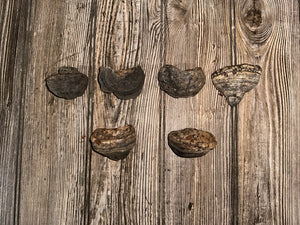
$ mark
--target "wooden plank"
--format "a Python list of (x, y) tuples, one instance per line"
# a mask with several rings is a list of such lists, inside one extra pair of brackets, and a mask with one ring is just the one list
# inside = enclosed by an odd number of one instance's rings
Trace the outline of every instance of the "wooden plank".
[(22, 139), (22, 124), (21, 122), (23, 113), (22, 112), (23, 107), (19, 104), (20, 102), (22, 90), (22, 79), (19, 73), (14, 70), (17, 41), (19, 17), (18, 9), (19, 5), (19, 1), (3, 1), (0, 7), (0, 32), (1, 36), (0, 41), (0, 122), (1, 126), (0, 137), (0, 215), (0, 224), (14, 224), (15, 207), (17, 202), (18, 190), (17, 176), (18, 168), (18, 157), (19, 149)]
[(300, 81), (299, 77), (300, 65), (299, 63), (300, 57), (300, 5), (299, 1), (293, 1), (292, 5), (289, 9), (292, 15), (289, 24), (291, 31), (290, 35), (288, 39), (291, 44), (289, 45), (288, 49), (290, 57), (289, 63), (290, 71), (289, 84), (290, 82), (290, 101), (289, 124), (286, 129), (288, 130), (287, 147), (289, 150), (288, 154), (285, 154), (285, 170), (288, 172), (283, 172), (285, 186), (286, 186), (284, 193), (285, 202), (284, 211), (284, 220), (292, 224), (300, 224), (300, 195), (299, 197), (300, 189), (300, 153), (299, 148), (300, 144), (300, 140), (298, 136), (300, 132), (300, 117), (299, 110), (300, 94), (299, 90), (300, 86)]
[[(250, 63), (262, 65), (264, 73), (259, 85), (244, 97), (238, 108), (239, 189), (239, 224), (300, 224), (300, 189), (299, 138), (299, 77), (299, 1), (258, 0), (254, 1), (239, 0), (225, 1), (217, 0), (209, 2), (184, 0), (152, 1), (88, 1), (65, 1), (33, 1), (20, 7), (20, 1), (8, 1), (1, 5), (0, 18), (1, 35), (0, 44), (0, 100), (0, 119), (2, 127), (0, 138), (0, 224), (230, 224), (232, 208), (231, 201), (231, 126), (230, 109), (224, 99), (218, 95), (211, 83), (210, 74), (216, 69), (231, 63)], [(100, 91), (96, 80), (98, 66), (109, 66), (116, 69), (141, 65), (147, 74), (143, 93), (135, 100), (121, 101)], [(114, 162), (91, 151), (88, 139), (92, 129), (99, 127), (111, 127), (122, 126), (128, 123), (135, 125), (138, 137), (137, 144), (132, 153), (124, 161)], [(160, 91), (157, 82), (157, 72), (162, 63), (170, 63), (182, 69), (202, 66), (207, 78), (206, 85), (196, 97), (185, 99), (173, 99)], [(196, 159), (185, 159), (176, 157), (165, 143), (168, 132), (186, 127), (195, 127), (213, 132), (218, 140), (217, 148), (204, 157)], [(44, 78), (64, 65), (75, 66), (92, 78), (89, 87), (84, 96), (71, 101), (62, 100), (52, 96), (45, 88)], [(236, 23), (230, 24), (230, 10)], [(230, 45), (230, 26), (233, 32)], [(263, 17), (261, 22), (258, 14), (258, 9)]]
[(211, 131), (216, 137), (218, 144), (216, 148), (205, 156), (200, 158), (181, 158), (175, 155), (166, 144), (165, 149), (164, 163), (165, 171), (165, 224), (230, 224), (231, 219), (230, 188), (231, 155), (230, 150), (230, 108), (223, 97), (218, 94), (211, 81), (211, 73), (217, 69), (231, 64), (230, 37), (230, 6), (229, 1), (209, 1), (185, 0), (181, 1), (169, 0), (166, 4), (166, 11), (165, 22), (167, 32), (166, 39), (166, 63), (174, 65), (182, 69), (188, 69), (199, 66), (203, 68), (206, 76), (206, 84), (199, 94), (192, 98), (178, 99), (165, 95), (165, 136), (171, 131), (191, 127)]
[(71, 100), (59, 99), (47, 91), (44, 79), (51, 74), (57, 71), (60, 66), (75, 66), (82, 72), (88, 74), (89, 70), (89, 32), (90, 2), (74, 1), (31, 1), (26, 4), (22, 4), (20, 30), (17, 50), (16, 71), (24, 77), (25, 88), (24, 93), (24, 122), (23, 143), (20, 149), (22, 153), (21, 166), (20, 209), (17, 224), (82, 224), (84, 219), (84, 202), (86, 164), (87, 156), (86, 148), (88, 144), (87, 131), (88, 105), (88, 91), (81, 97)]
[(158, 162), (159, 150), (159, 118), (160, 114), (159, 95), (157, 76), (160, 64), (161, 39), (161, 25), (160, 2), (143, 0), (134, 1), (108, 0), (97, 3), (96, 21), (95, 62), (96, 67), (105, 66), (116, 70), (141, 65), (145, 72), (146, 76), (144, 87), (140, 96), (131, 100), (120, 100), (111, 94), (105, 94), (101, 92), (97, 83), (97, 74), (94, 74), (94, 90), (92, 112), (93, 129), (100, 127), (110, 128), (132, 124), (136, 127), (137, 141), (136, 146), (125, 159), (117, 162), (104, 157), (94, 152), (92, 153), (91, 166), (90, 211), (89, 224), (157, 224), (161, 221), (159, 195), (159, 167)]
[(299, 142), (298, 138), (299, 126), (299, 93), (299, 66), (299, 6), (297, 1), (259, 0), (255, 1), (237, 0), (235, 5), (237, 57), (237, 63), (249, 63), (261, 65), (263, 72), (259, 85), (244, 97), (239, 106), (239, 115), (238, 132), (240, 192), (239, 217), (239, 224), (299, 224), (299, 151)]

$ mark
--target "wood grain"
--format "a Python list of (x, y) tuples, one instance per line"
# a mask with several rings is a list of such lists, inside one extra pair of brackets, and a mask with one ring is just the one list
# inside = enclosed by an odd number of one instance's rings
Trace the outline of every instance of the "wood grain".
[(1, 126), (0, 137), (0, 217), (0, 224), (14, 224), (15, 218), (15, 213), (17, 209), (18, 195), (18, 167), (20, 147), (22, 143), (22, 127), (23, 107), (20, 103), (22, 98), (22, 91), (23, 85), (21, 81), (23, 76), (15, 70), (15, 60), (19, 21), (19, 16), (18, 9), (20, 5), (19, 1), (3, 1), (0, 7), (0, 32), (1, 36), (0, 41), (0, 122)]
[(285, 196), (285, 205), (282, 207), (284, 212), (284, 220), (296, 224), (300, 224), (300, 195), (299, 197), (300, 189), (300, 153), (299, 149), (300, 143), (300, 139), (297, 137), (300, 132), (300, 116), (299, 112), (300, 92), (299, 93), (300, 81), (299, 76), (300, 66), (299, 62), (300, 56), (300, 25), (299, 27), (300, 19), (300, 1), (293, 1), (292, 7), (288, 9), (292, 11), (292, 16), (290, 17), (290, 21), (289, 26), (291, 26), (291, 32), (288, 41), (292, 43), (288, 47), (290, 57), (289, 64), (290, 72), (291, 74), (289, 78), (290, 86), (290, 92), (289, 97), (290, 101), (289, 124), (287, 127), (288, 131), (289, 129), (287, 146), (289, 149), (289, 154), (286, 154), (285, 162), (285, 166), (288, 170), (288, 174), (284, 173), (285, 181), (284, 185), (285, 187), (284, 198)]
[[(106, 0), (20, 1), (0, 1), (0, 125), (0, 224), (176, 224), (234, 224), (236, 219), (239, 224), (300, 224), (300, 200), (299, 105), (300, 95), (299, 91), (300, 53), (299, 1), (293, 0), (215, 0), (211, 1), (189, 0)], [(238, 107), (231, 111), (224, 97), (220, 96), (212, 84), (210, 76), (216, 69), (235, 63), (259, 64), (263, 69), (262, 77), (257, 87), (245, 95)], [(157, 78), (158, 69), (166, 63), (185, 69), (201, 66), (206, 74), (206, 85), (195, 98), (175, 99), (159, 90)], [(141, 65), (147, 75), (141, 96), (131, 100), (119, 100), (115, 96), (102, 93), (97, 82), (98, 66), (105, 66), (120, 70), (137, 65)], [(126, 159), (114, 162), (92, 151), (89, 139), (91, 132), (98, 127), (116, 127), (131, 124), (135, 126), (137, 134), (136, 146)], [(188, 159), (177, 157), (167, 145), (167, 135), (170, 131), (190, 127), (211, 131), (216, 136), (218, 146), (202, 158)], [(84, 95), (74, 100), (58, 99), (46, 90), (44, 79), (56, 71), (60, 66), (74, 66), (90, 77), (89, 86)], [(237, 159), (232, 149), (237, 139)], [(238, 177), (234, 176), (236, 163), (238, 163)]]
[(199, 66), (203, 68), (206, 78), (206, 84), (196, 97), (176, 99), (165, 94), (165, 131), (166, 135), (171, 131), (189, 127), (207, 130), (215, 135), (218, 143), (215, 149), (203, 157), (186, 159), (176, 156), (166, 144), (164, 149), (165, 187), (165, 200), (166, 224), (229, 224), (231, 219), (230, 190), (230, 172), (231, 168), (230, 153), (230, 109), (224, 97), (220, 96), (212, 84), (210, 76), (215, 70), (226, 65), (230, 65), (230, 10), (229, 1), (214, 1), (210, 2), (198, 1), (184, 1), (168, 0), (166, 4), (166, 19), (165, 23), (167, 27), (166, 44), (166, 62), (182, 69), (188, 69)]
[[(299, 95), (295, 94), (299, 87), (299, 80), (297, 72), (299, 61), (299, 14), (297, 1), (286, 1), (264, 0), (251, 1), (239, 0), (235, 1), (236, 35), (237, 46), (236, 51), (237, 63), (249, 63), (261, 65), (263, 72), (261, 79), (257, 87), (246, 95), (239, 105), (239, 117), (238, 130), (240, 181), (239, 224), (299, 224), (299, 171), (294, 169), (299, 167), (299, 152), (295, 149), (299, 149), (299, 141), (297, 137), (299, 130)], [(296, 54), (294, 49), (298, 49)]]
[(81, 97), (69, 101), (57, 98), (47, 91), (44, 79), (52, 73), (56, 72), (59, 66), (73, 66), (78, 68), (80, 72), (88, 74), (89, 56), (89, 29), (90, 3), (78, 1), (32, 1), (22, 5), (18, 43), (16, 54), (16, 64), (15, 69), (23, 78), (24, 91), (22, 94), (24, 99), (21, 103), (24, 108), (24, 119), (23, 142), (19, 150), (22, 154), (20, 174), (20, 209), (17, 224), (81, 224), (84, 217), (84, 205), (86, 148), (88, 141), (87, 134), (88, 102), (88, 91)]
[(128, 100), (120, 100), (111, 94), (104, 94), (100, 90), (94, 73), (94, 85), (92, 125), (93, 129), (100, 127), (116, 127), (131, 124), (135, 126), (137, 137), (136, 146), (128, 156), (123, 160), (115, 162), (96, 153), (92, 152), (91, 167), (90, 210), (89, 224), (159, 224), (160, 219), (159, 184), (159, 127), (159, 90), (157, 82), (157, 74), (160, 63), (160, 40), (161, 30), (160, 5), (159, 1), (148, 1), (144, 0), (134, 1), (101, 1), (97, 5), (95, 53), (95, 67), (104, 66), (110, 67), (115, 70), (141, 65), (146, 75), (144, 87), (141, 94), (136, 99)]

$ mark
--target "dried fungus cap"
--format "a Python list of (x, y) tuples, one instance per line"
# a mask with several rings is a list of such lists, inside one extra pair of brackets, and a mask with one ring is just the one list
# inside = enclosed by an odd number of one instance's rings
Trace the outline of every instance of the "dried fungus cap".
[(88, 77), (85, 75), (79, 72), (76, 68), (72, 67), (63, 67), (59, 68), (58, 73), (53, 74), (46, 78), (46, 85), (49, 91), (56, 96), (60, 98), (69, 99), (73, 99), (82, 95), (85, 91), (87, 87), (88, 83)]
[(158, 74), (158, 78), (160, 89), (167, 93), (169, 95), (175, 98), (185, 98), (194, 96), (201, 90), (205, 83), (205, 76), (203, 70), (199, 67), (192, 69), (185, 70), (183, 71), (174, 66), (170, 65), (164, 65), (160, 70)]
[(118, 98), (124, 100), (136, 98), (140, 94), (142, 90), (145, 78), (145, 75), (141, 67), (135, 67), (123, 70), (113, 71), (110, 68), (102, 67), (99, 68), (98, 81), (100, 85), (100, 89), (104, 92), (108, 93), (112, 93)]
[(99, 128), (94, 131), (91, 136), (91, 141), (93, 149), (97, 152), (111, 159), (116, 161), (122, 159), (124, 159), (135, 145), (136, 139), (135, 129), (131, 124), (126, 126), (117, 128), (106, 129), (108, 128)]
[(213, 83), (217, 90), (221, 92), (226, 98), (229, 105), (234, 106), (238, 104), (241, 100), (245, 93), (252, 89), (258, 84), (262, 70), (260, 66), (256, 65), (244, 64), (232, 66), (227, 66), (220, 69), (216, 71), (211, 75)]
[(168, 135), (168, 144), (175, 154), (181, 157), (191, 158), (192, 157), (200, 157), (205, 155), (217, 145), (216, 139), (215, 139), (214, 135), (208, 132), (200, 130), (193, 128), (186, 128), (184, 129), (170, 132)]

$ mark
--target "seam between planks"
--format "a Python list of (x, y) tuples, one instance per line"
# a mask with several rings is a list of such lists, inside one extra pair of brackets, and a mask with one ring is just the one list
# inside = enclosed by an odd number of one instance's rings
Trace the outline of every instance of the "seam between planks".
[[(165, 223), (165, 150), (166, 152), (165, 143), (166, 126), (165, 121), (165, 113), (166, 97), (164, 93), (160, 91), (160, 102), (159, 109), (160, 107), (159, 122), (159, 146), (160, 150), (159, 159), (159, 196), (159, 211), (158, 213), (159, 217), (157, 223), (164, 225)], [(160, 52), (160, 65), (163, 66), (166, 62), (166, 42), (167, 30), (166, 32), (167, 24), (167, 0), (161, 0), (160, 4), (161, 10), (160, 17), (161, 15), (161, 39), (160, 43), (161, 47)]]
[[(22, 163), (23, 142), (24, 132), (24, 124), (25, 98), (26, 88), (25, 84), (26, 78), (24, 77), (27, 71), (27, 66), (25, 69), (25, 72), (21, 71), (21, 88), (20, 92), (19, 105), (18, 138), (18, 149), (16, 153), (16, 167), (15, 186), (14, 209), (14, 215), (13, 224), (17, 225), (19, 223), (20, 203), (21, 185)], [(26, 24), (28, 17), (28, 8), (30, 4), (24, 4), (27, 6), (23, 7), (22, 1), (18, 1), (19, 5), (18, 8), (18, 12), (16, 41), (17, 42), (15, 51), (17, 52), (19, 36), (20, 29), (19, 31), (21, 12), (24, 9), (24, 18), (23, 22), (24, 24), (24, 28), (26, 28)], [(25, 48), (26, 46), (27, 35), (25, 34), (24, 42), (22, 48), (21, 48), (24, 61), (27, 60)], [(18, 72), (17, 70), (13, 73)]]
[(88, 98), (88, 102), (87, 125), (88, 139), (86, 143), (86, 156), (85, 169), (84, 167), (85, 172), (85, 176), (84, 203), (84, 208), (83, 223), (87, 225), (90, 224), (90, 197), (91, 193), (90, 189), (91, 185), (91, 166), (92, 150), (91, 150), (89, 138), (93, 130), (93, 126), (94, 104), (93, 95), (95, 75), (95, 65), (94, 61), (95, 55), (96, 29), (97, 15), (97, 4), (96, 0), (91, 0), (91, 9), (89, 23), (89, 38), (88, 42), (89, 44), (89, 66), (88, 70), (90, 79), (89, 78)]
[(236, 18), (235, 11), (235, 0), (230, 0), (230, 5), (229, 3), (230, 9), (230, 16), (229, 20), (230, 26), (230, 40), (231, 58), (231, 64), (234, 65), (237, 63), (236, 50), (236, 23), (235, 16)]
[[(239, 181), (238, 154), (238, 105), (230, 107), (231, 121), (231, 178), (231, 225), (237, 225), (239, 222), (239, 209), (238, 211), (239, 205), (239, 190), (238, 185)], [(236, 18), (235, 9), (235, 0), (230, 0), (230, 11), (229, 15), (230, 15), (229, 21), (230, 27), (230, 37), (231, 61), (231, 65), (237, 64), (236, 49), (236, 23), (235, 16)]]

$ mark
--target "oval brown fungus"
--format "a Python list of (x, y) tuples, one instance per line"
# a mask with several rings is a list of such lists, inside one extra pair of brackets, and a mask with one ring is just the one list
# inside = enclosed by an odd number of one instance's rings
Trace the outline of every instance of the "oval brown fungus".
[(58, 73), (53, 74), (46, 78), (46, 85), (49, 91), (56, 96), (60, 98), (68, 99), (73, 99), (82, 95), (86, 89), (88, 84), (88, 77), (84, 74), (80, 73), (76, 68), (72, 67), (63, 67), (59, 68)]
[(192, 157), (200, 157), (205, 155), (206, 154), (215, 147), (217, 143), (215, 138), (214, 135), (208, 132), (200, 130), (193, 128), (187, 128), (179, 130), (170, 132), (168, 135), (168, 144), (175, 154), (181, 157), (191, 158)]
[(135, 129), (131, 124), (126, 126), (117, 128), (99, 128), (95, 130), (92, 134), (90, 139), (92, 144), (93, 149), (97, 152), (111, 159), (116, 161), (122, 159), (124, 159), (135, 145), (136, 139)]
[(136, 98), (140, 94), (142, 90), (145, 78), (144, 72), (140, 66), (136, 66), (128, 69), (114, 71), (109, 68), (103, 67), (99, 68), (98, 80), (101, 90), (106, 93), (112, 93), (118, 98), (124, 100)]
[(158, 74), (158, 78), (160, 89), (167, 93), (169, 95), (175, 98), (185, 98), (194, 96), (201, 90), (204, 85), (206, 79), (203, 70), (199, 67), (182, 71), (176, 67), (172, 65), (164, 65), (160, 70)]

